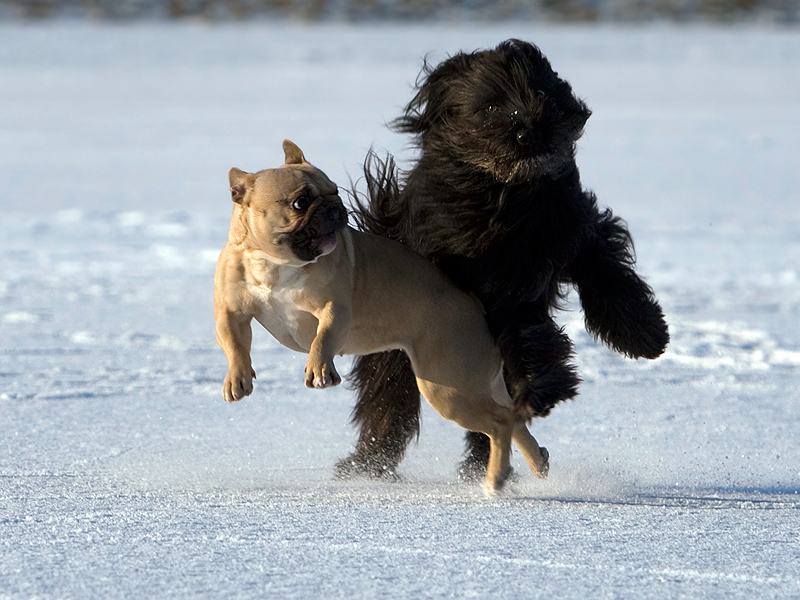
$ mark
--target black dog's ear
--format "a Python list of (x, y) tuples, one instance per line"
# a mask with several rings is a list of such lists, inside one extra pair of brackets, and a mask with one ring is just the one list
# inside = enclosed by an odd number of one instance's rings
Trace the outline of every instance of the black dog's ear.
[(452, 82), (456, 80), (461, 80), (469, 70), (473, 55), (458, 53), (435, 67), (430, 66), (427, 57), (416, 83), (417, 93), (406, 107), (402, 116), (394, 120), (391, 125), (397, 132), (417, 134), (422, 133), (439, 124), (448, 114), (448, 110), (454, 108), (450, 95), (454, 93)]
[(229, 173), (229, 177), (230, 189), (233, 201), (240, 204), (243, 202), (247, 189), (253, 185), (254, 179), (254, 175), (245, 172), (237, 168), (232, 168)]

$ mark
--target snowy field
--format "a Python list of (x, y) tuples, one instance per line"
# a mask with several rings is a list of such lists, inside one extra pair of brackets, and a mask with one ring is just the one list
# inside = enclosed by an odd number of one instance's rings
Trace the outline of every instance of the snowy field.
[[(207, 26), (202, 24), (113, 26), (64, 23), (0, 28), (0, 599), (165, 598), (623, 598), (800, 598), (800, 30), (647, 27), (636, 29), (511, 26), (410, 27), (278, 24)], [(666, 355), (655, 362), (627, 360), (598, 345), (583, 330), (576, 307), (559, 317), (573, 338), (584, 383), (579, 398), (533, 424), (533, 433), (551, 452), (550, 479), (539, 482), (517, 462), (522, 478), (505, 498), (490, 501), (454, 476), (462, 449), (462, 431), (426, 408), (421, 439), (409, 449), (398, 483), (332, 481), (333, 464), (354, 445), (351, 390), (310, 391), (301, 386), (304, 361), (257, 330), (253, 352), (258, 378), (254, 395), (233, 406), (220, 400), (226, 361), (213, 336), (212, 279), (215, 260), (226, 238), (230, 209), (226, 172), (232, 165), (252, 171), (282, 163), (281, 140), (291, 138), (340, 185), (347, 186), (371, 144), (411, 160), (407, 140), (384, 127), (408, 99), (423, 56), (491, 46), (512, 35), (536, 42), (594, 111), (577, 156), (585, 184), (628, 222), (634, 235), (641, 271), (656, 290), (669, 319), (673, 341)]]

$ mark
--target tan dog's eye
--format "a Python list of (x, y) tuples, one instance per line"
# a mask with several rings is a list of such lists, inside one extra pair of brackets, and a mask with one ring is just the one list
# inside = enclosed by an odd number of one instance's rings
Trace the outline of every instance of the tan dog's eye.
[(298, 212), (303, 212), (308, 209), (311, 204), (311, 200), (305, 195), (301, 195), (292, 202), (292, 208)]

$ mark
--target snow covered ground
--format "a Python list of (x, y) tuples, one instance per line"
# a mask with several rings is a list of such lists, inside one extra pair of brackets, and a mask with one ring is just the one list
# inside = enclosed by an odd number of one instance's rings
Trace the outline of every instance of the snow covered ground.
[[(511, 26), (412, 27), (276, 24), (208, 26), (202, 24), (113, 26), (61, 23), (0, 27), (0, 598), (727, 598), (800, 598), (800, 30), (645, 27), (639, 29)], [(303, 359), (256, 331), (254, 364), (259, 376), (253, 396), (233, 406), (220, 400), (226, 361), (213, 336), (212, 277), (216, 257), (226, 238), (230, 207), (226, 173), (232, 165), (251, 171), (281, 163), (280, 141), (290, 137), (335, 180), (346, 187), (370, 145), (410, 158), (406, 140), (383, 127), (406, 102), (424, 54), (437, 61), (450, 51), (490, 46), (512, 35), (537, 42), (593, 110), (578, 157), (585, 184), (630, 223), (642, 271), (658, 292), (674, 336), (667, 355), (654, 362), (627, 360), (592, 342), (575, 307), (560, 318), (574, 339), (584, 383), (580, 397), (533, 426), (534, 435), (551, 451), (551, 477), (542, 483), (517, 464), (522, 479), (505, 498), (491, 501), (454, 478), (462, 447), (462, 431), (426, 408), (420, 442), (410, 448), (399, 483), (333, 482), (332, 466), (356, 441), (348, 420), (354, 394), (344, 388), (318, 393), (302, 387)]]

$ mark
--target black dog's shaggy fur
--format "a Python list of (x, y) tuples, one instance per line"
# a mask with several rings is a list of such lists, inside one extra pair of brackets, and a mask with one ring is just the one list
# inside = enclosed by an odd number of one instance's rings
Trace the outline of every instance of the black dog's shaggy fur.
[[(415, 135), (421, 151), (418, 162), (405, 176), (401, 190), (393, 164), (368, 158), (365, 167), (370, 201), (357, 203), (356, 217), (365, 229), (402, 242), (434, 261), (461, 287), (475, 294), (484, 305), (489, 326), (505, 361), (507, 385), (515, 402), (529, 410), (530, 417), (547, 415), (556, 403), (576, 396), (579, 379), (571, 362), (572, 344), (550, 315), (563, 299), (567, 283), (577, 287), (588, 331), (617, 351), (631, 357), (657, 358), (670, 340), (665, 319), (650, 287), (635, 274), (632, 239), (623, 221), (597, 206), (595, 195), (582, 188), (574, 158), (576, 144), (591, 113), (533, 44), (511, 39), (492, 50), (457, 54), (434, 68), (424, 67), (417, 93), (395, 125), (397, 130)], [(419, 432), (420, 400), (408, 359), (400, 350), (358, 358), (351, 379), (359, 393), (353, 421), (362, 427), (355, 453), (337, 465), (338, 475), (392, 476), (410, 440)], [(468, 434), (468, 457), (462, 465), (462, 475), (476, 477), (485, 473), (489, 440), (481, 434)]]

